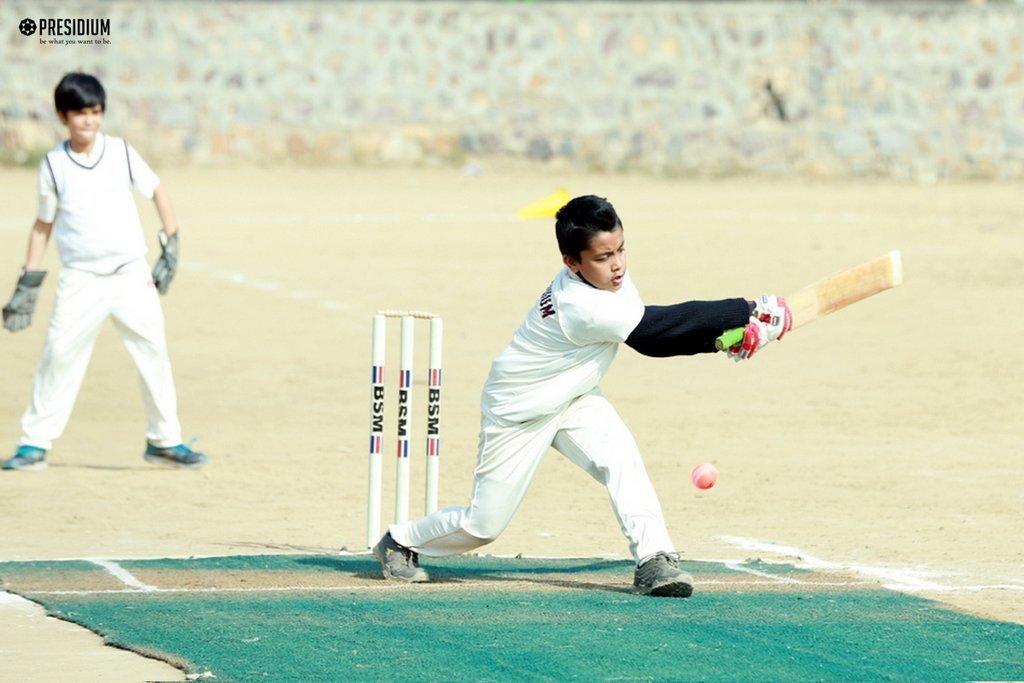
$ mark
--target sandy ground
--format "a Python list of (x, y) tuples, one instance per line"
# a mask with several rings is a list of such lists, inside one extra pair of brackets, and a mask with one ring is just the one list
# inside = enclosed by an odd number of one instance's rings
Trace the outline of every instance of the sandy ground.
[(76, 625), (46, 615), (42, 607), (20, 597), (0, 592), (0, 640), (3, 644), (0, 654), (0, 669), (5, 680), (13, 681), (78, 680), (184, 680), (183, 673), (163, 662), (143, 657), (135, 653), (111, 647), (104, 647), (100, 636)]
[[(141, 460), (144, 420), (134, 371), (111, 325), (101, 334), (69, 428), (52, 452), (48, 471), (1, 476), (5, 517), (0, 559), (149, 556), (265, 552), (281, 548), (356, 550), (364, 547), (370, 315), (378, 308), (428, 309), (444, 316), (446, 326), (441, 503), (465, 503), (475, 459), (479, 392), (491, 361), (559, 267), (551, 220), (514, 220), (515, 207), (559, 188), (609, 196), (624, 220), (633, 278), (649, 304), (795, 290), (819, 277), (897, 248), (904, 252), (906, 285), (800, 330), (744, 365), (719, 356), (650, 360), (624, 347), (602, 386), (636, 436), (679, 548), (689, 557), (776, 557), (757, 543), (782, 543), (813, 564), (815, 559), (913, 588), (962, 610), (1024, 623), (1024, 545), (1019, 538), (1024, 501), (1021, 419), (1022, 318), (1013, 310), (1024, 270), (1024, 191), (1011, 184), (956, 184), (921, 187), (873, 183), (666, 180), (511, 170), (468, 177), (454, 171), (224, 170), (166, 171), (164, 179), (180, 215), (185, 266), (164, 302), (183, 424), (214, 461), (195, 473), (152, 469)], [(515, 520), (489, 551), (535, 555), (627, 554), (602, 489), (553, 451)], [(51, 310), (55, 278), (46, 281), (37, 323), (25, 333), (0, 336), (0, 443), (14, 445)], [(0, 267), (14, 283), (34, 208), (34, 173), (0, 170)], [(423, 393), (414, 406), (413, 512), (422, 506)], [(688, 483), (690, 469), (708, 460), (722, 472), (716, 488), (700, 493)], [(385, 466), (386, 518), (393, 502), (391, 458)], [(152, 207), (141, 206), (151, 243), (157, 224)], [(423, 383), (425, 334), (420, 336), (416, 382)], [(397, 336), (391, 336), (389, 365), (397, 363)], [(45, 662), (50, 642), (30, 655)]]

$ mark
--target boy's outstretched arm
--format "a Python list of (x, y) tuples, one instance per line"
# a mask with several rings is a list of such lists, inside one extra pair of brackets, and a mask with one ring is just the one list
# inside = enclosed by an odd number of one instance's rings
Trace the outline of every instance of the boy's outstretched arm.
[(44, 252), (52, 231), (53, 224), (37, 219), (30, 233), (25, 263), (14, 292), (9, 302), (2, 310), (4, 327), (13, 333), (27, 328), (31, 323), (40, 287), (45, 276), (45, 271), (39, 270)]
[(642, 354), (654, 357), (664, 357), (716, 352), (715, 339), (725, 330), (747, 325), (753, 310), (753, 303), (743, 298), (735, 298), (716, 301), (692, 301), (666, 306), (646, 306), (641, 320), (625, 341), (627, 345)]
[(153, 199), (163, 227), (159, 235), (161, 250), (161, 255), (155, 264), (152, 275), (156, 287), (160, 294), (166, 293), (176, 272), (179, 258), (179, 239), (177, 222), (168, 196), (162, 185), (158, 185), (153, 192)]

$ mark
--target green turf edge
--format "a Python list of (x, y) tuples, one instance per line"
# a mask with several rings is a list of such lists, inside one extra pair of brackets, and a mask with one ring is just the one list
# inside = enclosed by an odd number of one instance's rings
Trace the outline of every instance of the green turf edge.
[(863, 590), (826, 594), (797, 591), (699, 593), (689, 600), (661, 600), (614, 592), (570, 590), (545, 592), (398, 590), (377, 592), (276, 594), (253, 597), (236, 594), (135, 594), (45, 597), (57, 616), (80, 623), (143, 652), (175, 651), (194, 673), (210, 670), (220, 679), (324, 680), (558, 680), (616, 678), (730, 680), (760, 678), (795, 680), (876, 679), (915, 680), (1024, 679), (1024, 627), (949, 611), (929, 600), (882, 590)]
[(187, 674), (194, 673), (202, 673), (195, 664), (180, 656), (158, 648), (136, 645), (113, 636), (95, 627), (87, 621), (65, 612), (59, 608), (52, 606), (53, 601), (48, 599), (49, 596), (41, 597), (30, 592), (23, 593), (5, 588), (6, 592), (13, 594), (40, 606), (44, 611), (46, 616), (70, 623), (88, 630), (101, 638), (104, 646), (108, 646), (137, 654), (146, 658), (165, 663)]

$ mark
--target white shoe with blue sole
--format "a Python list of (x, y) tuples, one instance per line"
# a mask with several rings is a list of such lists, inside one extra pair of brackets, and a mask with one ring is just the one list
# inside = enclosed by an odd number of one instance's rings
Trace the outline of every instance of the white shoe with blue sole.
[(46, 456), (47, 450), (27, 445), (23, 445), (18, 447), (14, 455), (5, 461), (0, 465), (0, 469), (5, 470), (19, 470), (23, 471), (40, 470), (47, 468)]
[(208, 462), (208, 458), (205, 454), (193, 450), (187, 445), (183, 443), (169, 447), (161, 447), (148, 443), (143, 457), (147, 462), (179, 468), (199, 468)]

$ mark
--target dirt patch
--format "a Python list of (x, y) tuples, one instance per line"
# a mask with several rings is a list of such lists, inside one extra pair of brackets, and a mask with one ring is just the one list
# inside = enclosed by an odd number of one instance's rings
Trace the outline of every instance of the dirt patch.
[(116, 590), (124, 588), (124, 583), (100, 568), (93, 570), (74, 568), (66, 568), (51, 563), (46, 569), (16, 570), (6, 570), (0, 564), (0, 580), (4, 589), (21, 593), (62, 590), (85, 590), (89, 591)]

